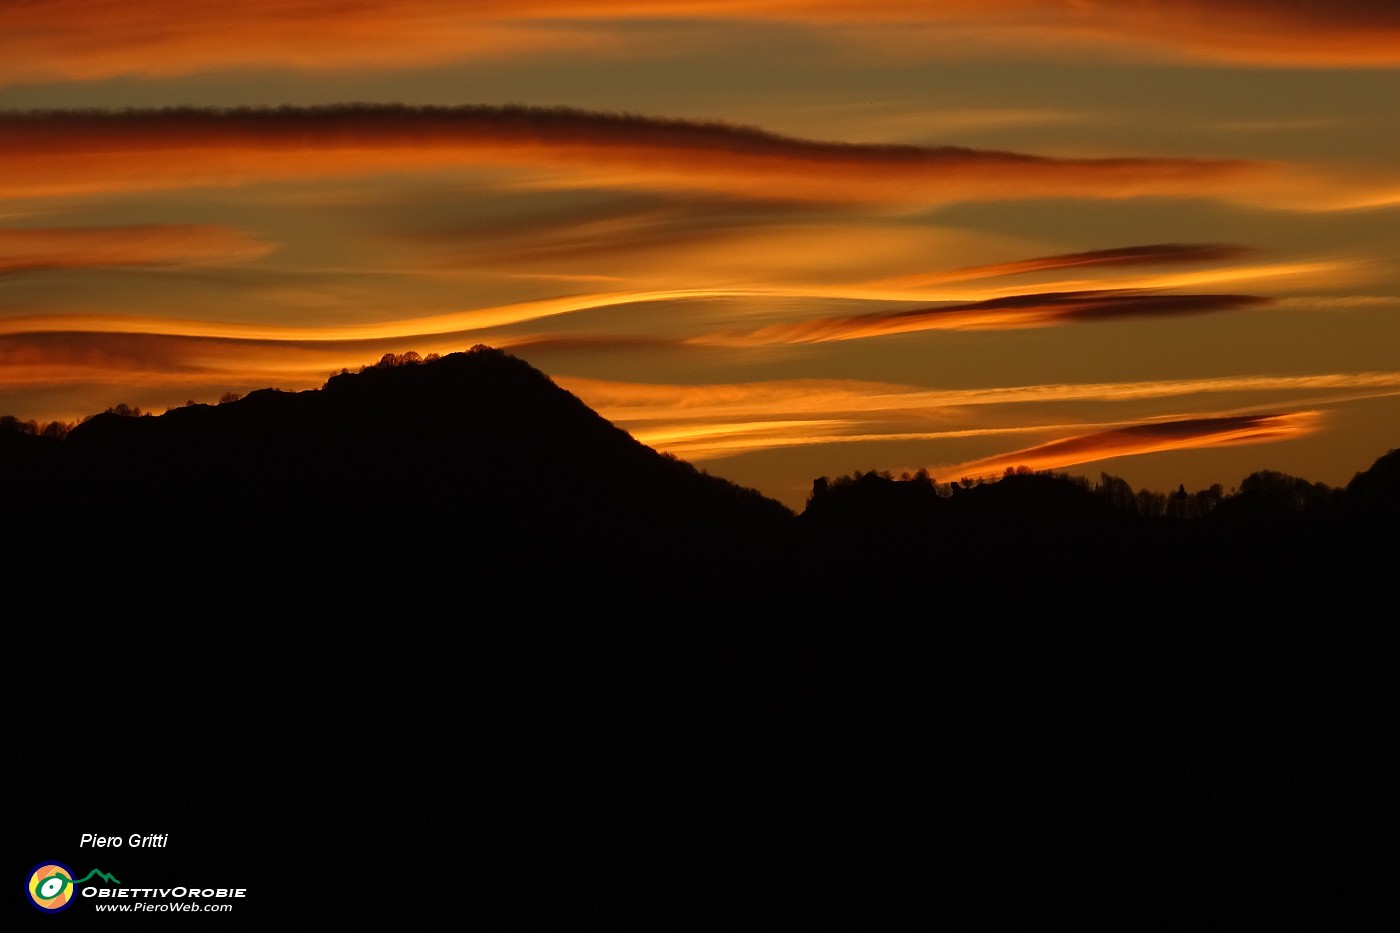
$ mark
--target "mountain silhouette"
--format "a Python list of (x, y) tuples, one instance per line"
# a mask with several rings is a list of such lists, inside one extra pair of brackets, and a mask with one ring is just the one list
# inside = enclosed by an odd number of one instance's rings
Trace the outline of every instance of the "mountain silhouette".
[[(140, 602), (147, 586), (130, 587), (133, 567), (162, 574), (168, 587), (192, 590), (242, 574), (266, 587), (286, 585), (279, 599), (350, 610), (400, 599), (404, 591), (457, 597), (454, 584), (482, 580), (524, 588), (523, 598), (548, 600), (552, 588), (530, 584), (543, 569), (580, 585), (612, 586), (619, 567), (649, 588), (662, 578), (732, 561), (767, 545), (791, 515), (782, 505), (640, 445), (526, 363), (499, 351), (481, 347), (428, 363), (374, 367), (333, 377), (320, 391), (257, 391), (233, 403), (180, 407), (155, 418), (100, 414), (75, 427), (64, 442), (9, 433), (4, 478), (12, 489), (25, 489), (14, 524), (38, 542), (30, 554), (63, 553), (75, 565)], [(43, 575), (43, 562), (27, 571)]]
[(1389, 452), (1377, 460), (1368, 470), (1358, 473), (1346, 487), (1346, 507), (1354, 515), (1369, 521), (1393, 522), (1400, 517), (1400, 448)]
[[(203, 845), (203, 869), (257, 889), (238, 908), (247, 919), (389, 919), (510, 929), (594, 925), (649, 929), (1023, 928), (1053, 924), (1150, 930), (1269, 923), (1371, 929), (1393, 918), (1395, 676), (1396, 454), (1393, 450), (1340, 491), (1262, 470), (1236, 493), (1147, 494), (1107, 475), (1100, 484), (1030, 473), (965, 487), (871, 473), (817, 482), (802, 514), (642, 446), (522, 361), (486, 347), (428, 362), (391, 360), (307, 392), (257, 391), (240, 400), (174, 409), (160, 416), (96, 415), (60, 437), (0, 430), (9, 612), (21, 637), (12, 650), (14, 704), (51, 730), (23, 777), (66, 808), (19, 813), (15, 838), (46, 839), (56, 818), (84, 831), (170, 832), (172, 849)], [(305, 877), (333, 875), (311, 894), (284, 879), (288, 858)], [(324, 867), (354, 864), (353, 887)]]

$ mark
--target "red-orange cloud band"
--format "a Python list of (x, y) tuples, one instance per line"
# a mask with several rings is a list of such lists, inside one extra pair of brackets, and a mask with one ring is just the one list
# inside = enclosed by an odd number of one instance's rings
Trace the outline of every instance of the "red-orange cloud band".
[(0, 40), (0, 82), (105, 77), (122, 74), (173, 75), (231, 68), (405, 68), (482, 58), (508, 58), (525, 54), (617, 55), (636, 54), (625, 31), (608, 29), (616, 20), (701, 20), (741, 29), (754, 19), (825, 30), (841, 41), (861, 43), (866, 56), (908, 55), (910, 47), (943, 55), (1063, 55), (1083, 49), (1104, 49), (1126, 56), (1263, 65), (1323, 67), (1390, 67), (1400, 63), (1400, 8), (1386, 0), (1273, 0), (1132, 0), (875, 0), (474, 0), (402, 0), (389, 4), (344, 0), (241, 0), (237, 3), (185, 0), (27, 0), (6, 5)]
[(463, 106), (427, 107), (351, 105), (335, 107), (216, 110), (53, 111), (0, 113), (0, 196), (23, 197), (115, 190), (141, 190), (376, 173), (436, 171), (468, 167), (529, 171), (528, 183), (553, 186), (635, 186), (805, 200), (916, 203), (1054, 196), (1129, 197), (1153, 194), (1224, 195), (1242, 178), (1261, 174), (1268, 166), (1247, 161), (1174, 158), (1057, 159), (1017, 153), (962, 148), (850, 144), (785, 137), (748, 127), (556, 108)]
[(1054, 469), (1122, 456), (1171, 450), (1271, 442), (1304, 436), (1318, 430), (1321, 413), (1314, 411), (1196, 418), (1140, 424), (1101, 432), (1064, 438), (1040, 445), (940, 469), (940, 476), (985, 476), (1022, 466), (1037, 470)]

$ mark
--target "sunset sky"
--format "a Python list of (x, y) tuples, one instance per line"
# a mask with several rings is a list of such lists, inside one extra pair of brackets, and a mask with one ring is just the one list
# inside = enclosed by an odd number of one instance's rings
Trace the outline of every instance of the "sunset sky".
[(1167, 489), (1225, 484), (1265, 467), (1339, 485), (1400, 441), (1400, 7), (1394, 0), (706, 0), (404, 0), (23, 0), (5, 3), (0, 26), (0, 414), (71, 421), (121, 402), (152, 411), (268, 386), (303, 390), (390, 352), (446, 353), (484, 342), (518, 354), (644, 442), (799, 508), (816, 475), (925, 468), (944, 481), (1023, 464)]

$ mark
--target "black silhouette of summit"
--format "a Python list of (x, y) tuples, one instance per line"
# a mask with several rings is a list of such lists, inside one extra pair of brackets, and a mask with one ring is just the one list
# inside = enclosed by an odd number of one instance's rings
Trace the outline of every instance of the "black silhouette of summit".
[(175, 408), (158, 417), (94, 416), (61, 441), (6, 432), (5, 478), (12, 488), (25, 490), (9, 533), (37, 538), (31, 573), (44, 574), (43, 553), (65, 553), (70, 573), (82, 569), (124, 589), (138, 567), (179, 589), (240, 575), (255, 588), (286, 584), (280, 598), (354, 607), (400, 599), (403, 592), (456, 599), (460, 587), (519, 585), (531, 601), (551, 598), (551, 578), (562, 574), (576, 585), (613, 586), (598, 576), (632, 568), (644, 586), (699, 565), (731, 563), (776, 534), (790, 514), (782, 505), (643, 446), (521, 360), (488, 347), (424, 363), (373, 367), (332, 377), (320, 391), (260, 390), (232, 403)]

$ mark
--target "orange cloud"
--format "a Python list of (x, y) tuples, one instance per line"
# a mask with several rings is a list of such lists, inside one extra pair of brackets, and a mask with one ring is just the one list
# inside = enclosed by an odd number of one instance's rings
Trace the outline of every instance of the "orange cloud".
[[(1287, 280), (1286, 285), (1291, 288), (1334, 286), (1373, 279), (1375, 268), (1365, 260), (1321, 260), (1235, 265), (1212, 269), (1164, 272), (1147, 275), (1098, 275), (1091, 279), (1068, 279), (1038, 284), (1045, 291), (1070, 292), (1108, 288), (1123, 290), (1149, 290), (1212, 287), (1227, 283), (1233, 284), (1277, 279)], [(1009, 297), (1009, 292), (994, 290), (988, 297)]]
[(1030, 55), (1064, 59), (1095, 51), (1133, 60), (1199, 61), (1248, 66), (1333, 67), (1394, 67), (1400, 64), (1400, 10), (1387, 0), (1240, 0), (1226, 4), (1208, 0), (952, 0), (929, 5), (913, 0), (867, 6), (878, 11), (862, 19), (859, 4), (813, 1), (803, 6), (844, 16), (854, 36), (872, 49), (906, 56), (927, 55), (930, 43), (945, 55)]
[(510, 183), (549, 187), (615, 186), (706, 191), (766, 199), (914, 204), (1056, 196), (1119, 198), (1154, 195), (1226, 196), (1246, 177), (1258, 176), (1267, 166), (1254, 162), (1173, 158), (1055, 159), (1015, 153), (960, 148), (847, 144), (786, 137), (747, 127), (556, 108), (504, 107), (425, 107), (351, 105), (334, 107), (226, 110), (190, 109), (127, 111), (15, 112), (0, 114), (0, 196), (33, 197), (121, 190), (142, 190), (469, 168), (527, 171)]
[(484, 57), (510, 57), (529, 52), (655, 54), (625, 31), (608, 27), (622, 20), (706, 20), (719, 23), (761, 20), (823, 30), (835, 40), (862, 44), (870, 56), (1014, 54), (1057, 57), (1104, 49), (1126, 57), (1314, 67), (1374, 67), (1400, 64), (1400, 12), (1386, 0), (1237, 0), (1226, 5), (1210, 0), (910, 0), (596, 0), (399, 0), (391, 5), (354, 0), (241, 0), (237, 3), (188, 0), (27, 0), (7, 5), (0, 40), (0, 82), (98, 78), (129, 74), (163, 76), (232, 68), (362, 69), (420, 67)]
[(203, 265), (246, 261), (262, 257), (273, 251), (274, 246), (243, 231), (216, 225), (159, 225), (153, 224), (106, 227), (0, 228), (0, 274), (35, 270), (119, 266)]
[(929, 411), (934, 409), (1074, 402), (1121, 402), (1227, 393), (1261, 392), (1381, 390), (1388, 393), (1400, 389), (1400, 371), (1269, 376), (1243, 375), (1136, 382), (1063, 383), (954, 389), (932, 388), (854, 380), (795, 379), (744, 383), (688, 385), (629, 383), (561, 375), (554, 380), (613, 421), (631, 426), (656, 421), (677, 423), (688, 419), (740, 421), (747, 418), (790, 419), (801, 416), (848, 418), (879, 414)]
[(510, 57), (521, 53), (566, 52), (577, 54), (620, 47), (618, 40), (581, 24), (523, 23), (502, 4), (452, 2), (448, 0), (397, 0), (392, 4), (369, 3), (362, 0), (239, 0), (234, 4), (205, 0), (26, 0), (5, 5), (5, 29), (0, 34), (0, 83), (69, 79), (95, 79), (124, 75), (169, 76), (236, 68), (360, 69), (422, 67), (460, 60)]
[[(344, 346), (287, 344), (265, 341), (244, 341), (186, 337), (159, 333), (76, 333), (50, 332), (0, 336), (0, 388), (51, 386), (92, 381), (115, 384), (177, 384), (192, 379), (207, 379), (214, 373), (226, 378), (268, 379), (267, 385), (283, 386), (281, 379), (318, 374), (323, 379), (327, 371), (340, 368), (354, 351)], [(361, 363), (371, 361), (363, 345), (356, 356)]]
[(699, 423), (661, 429), (640, 429), (632, 432), (636, 439), (658, 450), (697, 462), (716, 460), (753, 452), (778, 448), (839, 444), (924, 441), (958, 439), (973, 437), (1041, 433), (1048, 429), (1082, 429), (1084, 425), (1054, 425), (1012, 426), (929, 431), (870, 432), (853, 423), (836, 420), (811, 421), (763, 421), (755, 422)]
[(1291, 439), (1313, 433), (1319, 426), (1322, 413), (1314, 411), (1288, 413), (1196, 418), (1147, 423), (1065, 438), (1028, 448), (940, 469), (941, 475), (964, 476), (986, 476), (1003, 472), (1006, 468), (1024, 466), (1038, 470), (1054, 469), (1116, 457), (1171, 450), (1263, 443)]
[[(53, 332), (125, 334), (160, 334), (179, 337), (297, 342), (342, 342), (423, 338), (477, 332), (577, 312), (642, 303), (691, 298), (725, 297), (743, 292), (683, 289), (575, 295), (466, 310), (424, 317), (356, 323), (312, 325), (211, 321), (150, 316), (94, 313), (61, 313), (0, 317), (0, 335)], [(479, 336), (473, 342), (487, 339)]]
[(1094, 291), (1021, 295), (950, 306), (810, 320), (770, 326), (745, 334), (718, 334), (694, 339), (693, 343), (747, 346), (837, 341), (937, 329), (1003, 329), (1030, 328), (1105, 319), (1150, 316), (1173, 316), (1257, 306), (1269, 303), (1270, 299), (1245, 295), (1139, 294), (1123, 290)]
[[(936, 441), (980, 436), (1076, 432), (1075, 438), (1118, 437), (1144, 445), (1144, 435), (1100, 420), (1051, 424), (1026, 418), (1010, 407), (1051, 403), (1109, 403), (1229, 393), (1312, 391), (1320, 397), (1306, 404), (1328, 404), (1353, 398), (1392, 396), (1400, 391), (1400, 372), (1361, 372), (1279, 376), (1234, 376), (1145, 382), (1058, 384), (946, 389), (846, 380), (794, 380), (712, 385), (645, 385), (556, 375), (556, 381), (608, 418), (659, 449), (695, 460), (713, 460), (772, 448), (872, 442)], [(611, 338), (386, 334), (358, 339), (283, 339), (245, 336), (235, 338), (157, 332), (160, 320), (152, 318), (130, 332), (30, 332), (0, 335), (0, 393), (28, 393), (50, 407), (25, 411), (24, 417), (72, 419), (126, 400), (149, 408), (178, 404), (189, 396), (208, 401), (227, 391), (273, 386), (286, 389), (313, 388), (342, 366), (356, 367), (389, 351), (452, 352), (482, 340), (516, 348), (599, 346)], [(1004, 456), (1012, 463), (986, 462), (990, 473), (1020, 463), (1047, 465), (1030, 454), (1083, 455), (1087, 441), (1046, 445)], [(616, 338), (613, 343), (635, 351), (645, 338)], [(1155, 427), (1155, 443), (1181, 436)], [(988, 406), (1005, 409), (980, 417), (969, 410)], [(51, 407), (55, 391), (66, 400), (62, 409)]]
[(1025, 423), (1020, 416), (1001, 414), (975, 415), (968, 410), (975, 406), (1017, 406), (1053, 403), (1113, 403), (1239, 393), (1313, 391), (1322, 396), (1307, 404), (1393, 396), (1400, 392), (1400, 372), (1364, 372), (1276, 376), (1245, 375), (1146, 382), (1059, 384), (953, 389), (941, 389), (847, 380), (783, 380), (749, 383), (688, 385), (625, 383), (557, 375), (554, 380), (612, 421), (654, 447), (693, 460), (714, 460), (772, 448), (871, 442), (946, 440), (981, 436), (1118, 429), (1121, 423), (1097, 421), (1068, 424)]
[[(957, 249), (970, 250), (994, 237), (919, 225), (861, 223), (817, 214), (793, 203), (769, 204), (711, 197), (712, 205), (591, 214), (575, 212), (524, 228), (506, 223), (499, 229), (429, 231), (389, 238), (390, 249), (411, 255), (414, 265), (433, 271), (500, 269), (503, 275), (560, 281), (613, 283), (610, 287), (661, 287), (678, 282), (703, 282), (713, 288), (749, 286), (771, 295), (786, 288), (803, 299), (818, 291), (853, 297), (884, 297), (892, 288), (882, 282), (866, 283), (866, 279), (925, 264), (930, 256)], [(905, 285), (899, 291), (920, 299), (928, 296)]]

